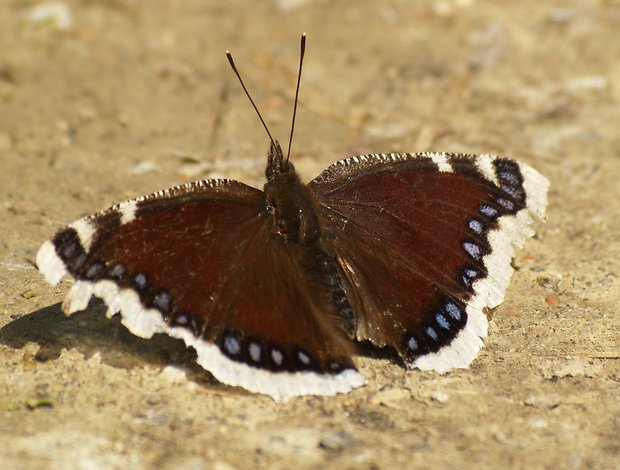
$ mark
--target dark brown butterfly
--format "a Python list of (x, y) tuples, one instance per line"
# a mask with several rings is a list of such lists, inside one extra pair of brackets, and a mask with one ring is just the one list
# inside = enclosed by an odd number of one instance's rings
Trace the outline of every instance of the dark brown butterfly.
[[(208, 180), (182, 185), (119, 204), (66, 226), (40, 248), (35, 262), (49, 283), (56, 284), (67, 273), (76, 279), (62, 306), (67, 314), (84, 309), (93, 295), (105, 300), (110, 316), (120, 312), (124, 326), (142, 338), (161, 332), (180, 339), (197, 350), (197, 362), (221, 381), (282, 400), (298, 395), (343, 393), (366, 383), (351, 360), (354, 340), (394, 348), (408, 367), (444, 371), (469, 365), (482, 347), (488, 324), (483, 309), (501, 303), (512, 272), (513, 247), (532, 234), (530, 213), (544, 219), (548, 181), (529, 166), (500, 156), (435, 153), (362, 155), (334, 163), (308, 184), (303, 183), (276, 141), (271, 139), (263, 191), (232, 180)], [(302, 60), (306, 36), (302, 37)]]

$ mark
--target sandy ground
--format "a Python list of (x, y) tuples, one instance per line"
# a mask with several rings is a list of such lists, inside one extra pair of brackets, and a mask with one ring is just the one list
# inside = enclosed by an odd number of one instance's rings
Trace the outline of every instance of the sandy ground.
[[(470, 0), (424, 2), (320, 1), (79, 0), (58, 2), (71, 16), (37, 20), (37, 1), (0, 0), (0, 468), (95, 468), (386, 468), (611, 468), (620, 461), (619, 391), (620, 209), (620, 3), (610, 0), (493, 2)], [(472, 368), (443, 375), (404, 370), (397, 362), (381, 357), (360, 357), (358, 363), (369, 386), (335, 398), (306, 397), (278, 405), (268, 398), (222, 385), (192, 362), (192, 352), (167, 337), (145, 341), (131, 335), (116, 320), (106, 320), (100, 304), (66, 319), (59, 310), (69, 280), (52, 289), (32, 266), (36, 249), (62, 225), (121, 200), (194, 179), (226, 176), (260, 186), (268, 141), (228, 66), (223, 51), (230, 48), (273, 132), (285, 141), (288, 130), (298, 55), (298, 37), (304, 30), (309, 39), (293, 159), (307, 179), (340, 158), (366, 152), (435, 150), (498, 153), (529, 162), (552, 181), (548, 222), (515, 258), (516, 272), (504, 304), (491, 313), (490, 337)]]

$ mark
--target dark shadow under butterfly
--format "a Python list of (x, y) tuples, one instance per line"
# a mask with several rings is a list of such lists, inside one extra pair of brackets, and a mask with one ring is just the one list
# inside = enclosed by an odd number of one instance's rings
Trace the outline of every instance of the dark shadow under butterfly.
[(163, 332), (197, 349), (197, 362), (225, 384), (235, 385), (282, 400), (298, 395), (343, 393), (366, 383), (352, 361), (355, 340), (393, 348), (408, 367), (442, 372), (468, 366), (481, 348), (488, 329), (484, 309), (497, 306), (503, 299), (512, 271), (510, 264), (515, 246), (533, 234), (531, 214), (544, 219), (548, 181), (528, 165), (497, 156), (436, 153), (363, 155), (336, 162), (307, 184), (303, 184), (277, 141), (271, 140), (263, 191), (232, 180), (208, 180), (182, 185), (122, 203), (72, 223), (42, 245), (35, 261), (48, 282), (55, 284), (67, 273), (76, 279), (62, 306), (67, 314), (84, 309), (93, 295), (105, 300), (110, 316), (119, 312), (129, 331), (143, 338)]

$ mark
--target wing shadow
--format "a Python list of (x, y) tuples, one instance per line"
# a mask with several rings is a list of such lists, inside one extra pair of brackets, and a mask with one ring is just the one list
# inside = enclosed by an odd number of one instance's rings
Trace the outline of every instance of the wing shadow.
[(220, 383), (195, 362), (196, 356), (194, 349), (189, 348), (180, 340), (164, 335), (156, 335), (149, 339), (139, 338), (128, 331), (121, 323), (118, 315), (109, 320), (105, 315), (105, 307), (101, 301), (93, 300), (87, 309), (67, 317), (62, 312), (59, 303), (39, 309), (14, 320), (0, 329), (0, 343), (19, 350), (31, 341), (40, 347), (34, 358), (40, 362), (57, 359), (63, 350), (77, 349), (87, 359), (98, 353), (102, 362), (110, 366), (130, 369), (148, 364), (162, 366), (175, 365), (187, 371), (190, 379), (196, 382), (212, 385)]

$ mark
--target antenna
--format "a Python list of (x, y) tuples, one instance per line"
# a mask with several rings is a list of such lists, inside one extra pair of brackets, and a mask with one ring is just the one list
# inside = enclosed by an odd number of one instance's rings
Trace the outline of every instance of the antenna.
[[(249, 93), (236, 67), (231, 54), (229, 50), (226, 50), (226, 55), (231, 66), (248, 98), (253, 106), (256, 112), (268, 135), (272, 145), (276, 147), (275, 141), (272, 137), (266, 124), (257, 107)], [(290, 149), (290, 143), (289, 146)]]
[(286, 159), (287, 163), (289, 160), (291, 147), (294, 129), (299, 94), (300, 82), (302, 71), (303, 61), (305, 52), (306, 38), (306, 33), (304, 32), (301, 37), (301, 43), (300, 58), (299, 69), (296, 87), (295, 97), (291, 129)]

